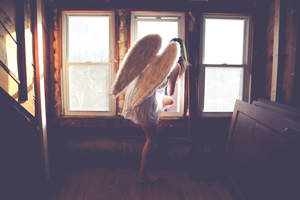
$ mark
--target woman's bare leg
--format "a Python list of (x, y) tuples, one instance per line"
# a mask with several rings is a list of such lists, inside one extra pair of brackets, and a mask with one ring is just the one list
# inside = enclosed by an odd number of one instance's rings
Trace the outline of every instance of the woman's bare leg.
[(157, 127), (155, 126), (151, 126), (147, 127), (142, 127), (143, 130), (145, 134), (146, 140), (141, 155), (141, 160), (138, 178), (139, 183), (140, 182), (152, 182), (157, 180), (159, 178), (155, 176), (150, 176), (148, 172), (149, 170), (149, 159), (152, 153), (154, 148), (157, 144), (157, 135), (156, 131)]

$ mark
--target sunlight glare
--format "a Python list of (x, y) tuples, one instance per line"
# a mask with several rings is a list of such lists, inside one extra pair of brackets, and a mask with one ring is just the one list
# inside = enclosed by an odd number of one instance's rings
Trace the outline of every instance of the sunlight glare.
[(243, 53), (244, 41), (244, 33), (245, 19), (205, 19), (205, 41), (204, 64), (243, 64), (243, 57), (244, 51)]

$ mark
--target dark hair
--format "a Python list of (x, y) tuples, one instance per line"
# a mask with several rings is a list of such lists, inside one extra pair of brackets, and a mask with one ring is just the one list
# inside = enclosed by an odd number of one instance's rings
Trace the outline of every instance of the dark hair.
[(180, 56), (178, 61), (179, 65), (180, 63), (181, 69), (182, 72), (186, 70), (186, 69), (189, 64), (188, 60), (187, 59), (187, 55), (185, 46), (182, 39), (180, 38), (174, 38), (169, 42), (177, 42), (180, 46)]

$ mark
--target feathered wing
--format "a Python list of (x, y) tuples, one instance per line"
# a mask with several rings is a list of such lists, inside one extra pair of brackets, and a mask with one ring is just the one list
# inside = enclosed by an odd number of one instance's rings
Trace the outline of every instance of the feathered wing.
[(161, 37), (157, 34), (150, 34), (137, 41), (129, 50), (126, 55), (119, 69), (114, 83), (112, 87), (112, 95), (118, 96), (136, 77), (142, 73), (146, 67), (156, 56), (158, 52), (161, 47)]
[(128, 109), (129, 110), (133, 109), (145, 100), (165, 79), (173, 67), (174, 67), (179, 56), (179, 45), (175, 42), (171, 42), (166, 48), (162, 54), (156, 57), (146, 68), (138, 78), (137, 81), (134, 95), (132, 99), (132, 103)]

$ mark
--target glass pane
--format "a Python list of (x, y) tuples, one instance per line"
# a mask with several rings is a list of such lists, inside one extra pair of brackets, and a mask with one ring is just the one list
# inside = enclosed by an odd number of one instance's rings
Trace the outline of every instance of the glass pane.
[(0, 23), (0, 45), (1, 49), (0, 56), (0, 62), (2, 63), (0, 66), (3, 65), (7, 67), (13, 74), (17, 79), (18, 77), (18, 73), (17, 54), (17, 44), (9, 34), (3, 27)]
[(235, 68), (205, 67), (205, 83), (204, 106), (204, 112), (233, 112), (234, 106), (236, 99), (242, 100), (243, 80), (243, 68)]
[(109, 111), (110, 106), (109, 105), (109, 66), (69, 66), (69, 93), (70, 111)]
[(167, 45), (170, 41), (172, 39), (176, 37), (178, 37), (178, 22), (176, 21), (138, 21), (137, 24), (137, 40), (148, 34), (159, 34), (162, 38), (162, 46), (161, 50), (163, 50)]
[(68, 62), (109, 62), (109, 32), (110, 34), (109, 25), (109, 16), (69, 16), (68, 25), (68, 52), (69, 58)]
[(204, 63), (207, 64), (243, 64), (244, 35), (244, 31), (245, 19), (205, 19), (205, 36), (204, 59)]

